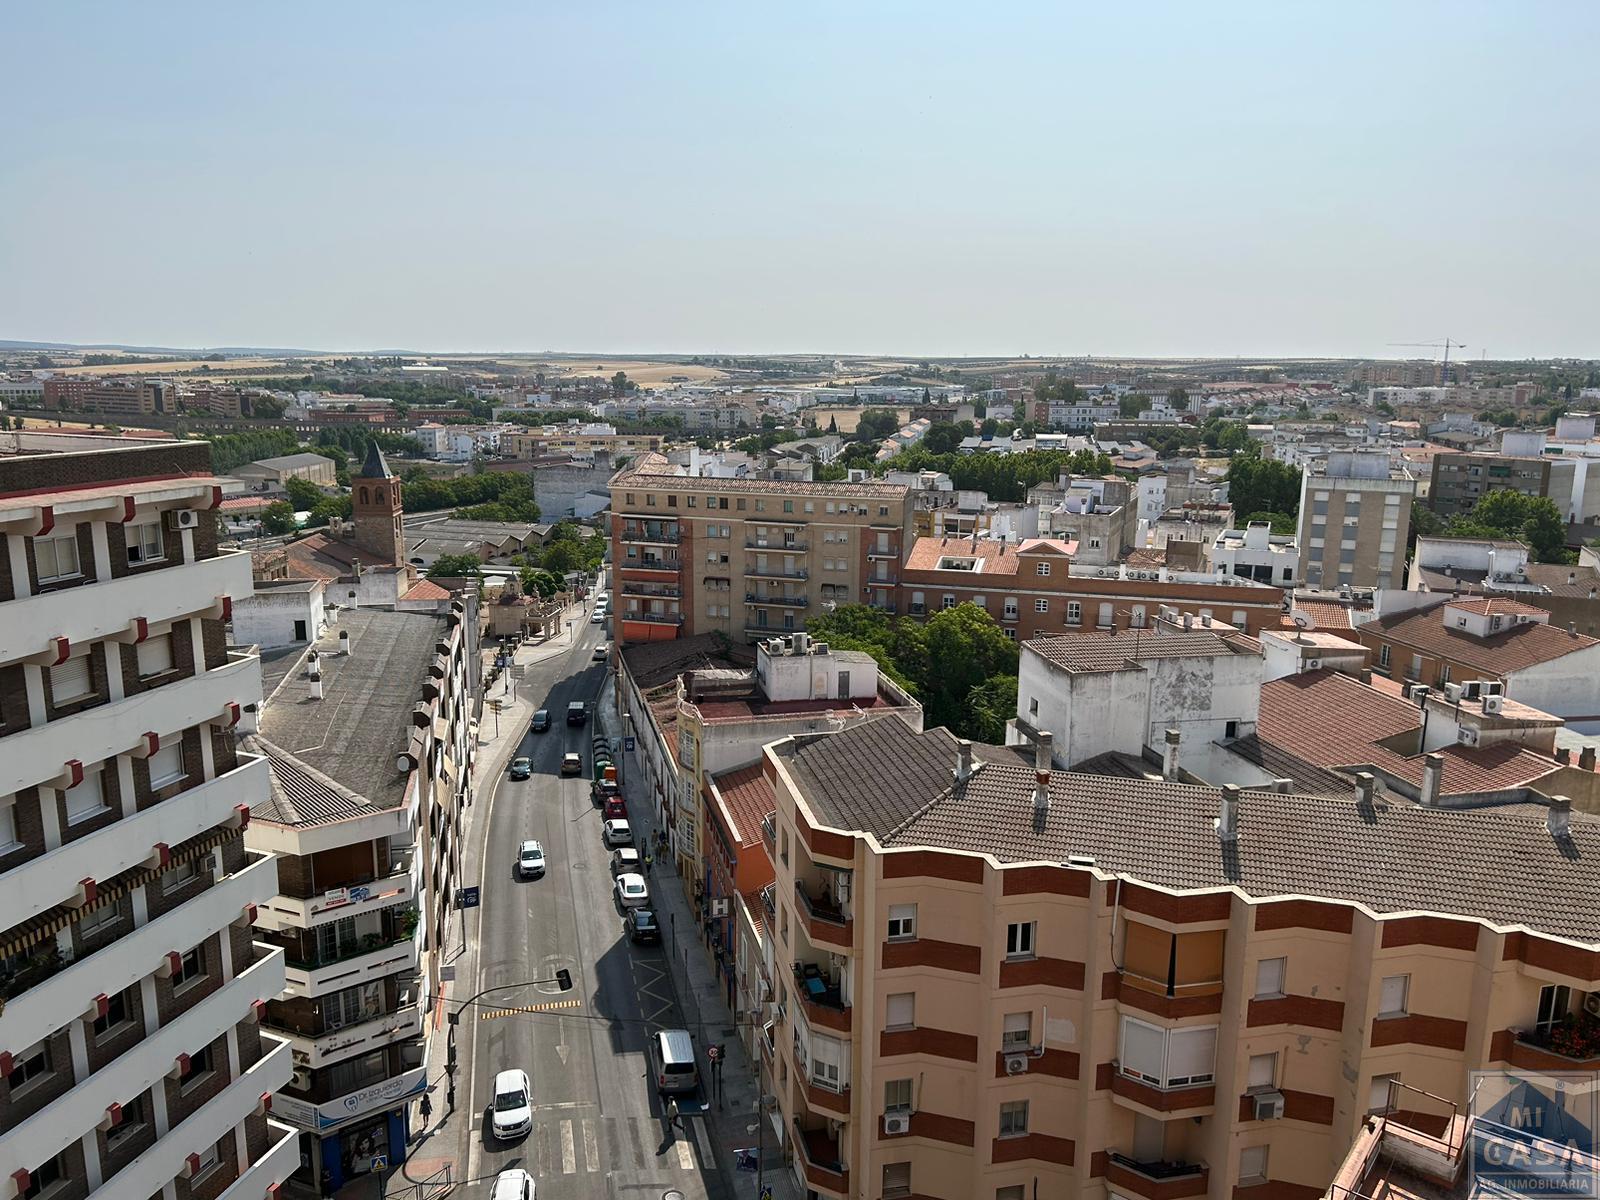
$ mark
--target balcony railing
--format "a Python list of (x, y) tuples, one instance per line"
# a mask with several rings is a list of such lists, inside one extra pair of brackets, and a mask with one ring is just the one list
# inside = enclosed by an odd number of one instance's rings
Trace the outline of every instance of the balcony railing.
[(761, 901), (770, 921), (776, 917), (775, 884), (768, 884), (760, 890)]
[(867, 551), (867, 559), (872, 560), (882, 559), (897, 560), (900, 556), (900, 551), (896, 548), (869, 548)]
[(364, 939), (355, 949), (341, 955), (323, 956), (315, 964), (286, 959), (286, 994), (292, 996), (315, 996), (389, 976), (414, 971), (418, 963), (418, 951), (413, 934), (368, 944)]
[(625, 559), (618, 569), (622, 571), (645, 571), (679, 573), (682, 565), (681, 560), (675, 559), (642, 559), (635, 561)]
[(908, 613), (913, 616), (926, 614), (927, 609), (926, 603), (918, 602), (911, 602), (908, 606)]
[(1204, 1164), (1178, 1161), (1142, 1161), (1112, 1150), (1108, 1156), (1107, 1177), (1109, 1183), (1149, 1200), (1180, 1200), (1185, 1197), (1200, 1196), (1207, 1193), (1209, 1170)]
[(746, 603), (758, 606), (769, 606), (799, 608), (806, 608), (810, 602), (806, 596), (784, 596), (764, 595), (753, 593), (746, 593)]
[(827, 1134), (825, 1130), (804, 1130), (797, 1119), (793, 1124), (794, 1140), (797, 1151), (797, 1163), (808, 1185), (844, 1195), (849, 1193), (849, 1175), (847, 1166), (841, 1159), (838, 1139)]
[(681, 598), (682, 589), (675, 586), (651, 584), (640, 582), (623, 580), (619, 587), (623, 595), (634, 595), (648, 597), (671, 598)]
[(828, 901), (811, 897), (798, 880), (795, 887), (801, 922), (804, 926), (808, 937), (812, 942), (836, 948), (848, 949), (852, 946), (853, 922), (840, 908)]
[(768, 851), (769, 857), (776, 858), (777, 854), (777, 841), (776, 816), (775, 812), (768, 814), (761, 819), (760, 828), (763, 841)]
[(274, 1032), (291, 1042), (297, 1063), (314, 1068), (349, 1058), (400, 1041), (420, 1035), (422, 1031), (422, 1011), (417, 1005), (411, 1004), (396, 1010), (379, 1014), (318, 1034), (303, 1034), (279, 1027), (274, 1027)]
[(805, 570), (788, 571), (773, 567), (746, 567), (745, 574), (750, 577), (784, 580), (806, 581), (809, 577), (809, 572)]
[(625, 612), (619, 615), (624, 622), (643, 622), (659, 624), (678, 625), (683, 624), (683, 617), (681, 613), (651, 613)]
[(267, 904), (260, 907), (258, 923), (264, 928), (275, 929), (290, 927), (309, 929), (340, 919), (412, 902), (416, 893), (412, 872), (412, 848), (408, 847), (405, 853), (397, 857), (388, 873), (380, 877), (331, 888), (311, 897), (276, 896)]
[(631, 530), (624, 529), (619, 535), (619, 540), (625, 543), (676, 545), (681, 542), (681, 535), (678, 531), (660, 530)]
[(843, 999), (839, 985), (829, 980), (813, 967), (808, 969), (807, 964), (796, 964), (794, 975), (796, 992), (800, 1002), (799, 1009), (809, 1024), (835, 1032), (850, 1033), (852, 1026), (852, 1008)]
[(762, 550), (783, 553), (804, 553), (808, 551), (808, 543), (796, 541), (749, 539), (744, 543), (747, 550)]

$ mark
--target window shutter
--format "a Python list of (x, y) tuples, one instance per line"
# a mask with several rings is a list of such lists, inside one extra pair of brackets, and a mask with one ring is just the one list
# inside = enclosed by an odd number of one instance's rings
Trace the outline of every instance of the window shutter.
[(890, 995), (887, 1000), (886, 1025), (892, 1028), (910, 1026), (914, 1025), (914, 993)]
[(1390, 1103), (1390, 1083), (1398, 1079), (1399, 1075), (1389, 1074), (1373, 1076), (1369, 1091), (1369, 1111), (1385, 1111)]
[(52, 700), (57, 705), (89, 695), (91, 688), (91, 678), (89, 654), (71, 658), (66, 662), (53, 667), (50, 672)]
[(1164, 1030), (1124, 1016), (1122, 1024), (1120, 1058), (1122, 1071), (1158, 1084), (1162, 1080), (1165, 1037)]
[(1385, 977), (1382, 981), (1379, 1011), (1380, 1015), (1404, 1013), (1406, 1009), (1407, 976)]
[(1164, 987), (1168, 977), (1171, 956), (1172, 934), (1134, 922), (1129, 922), (1126, 926), (1124, 957), (1124, 971)]
[(173, 668), (172, 639), (170, 633), (150, 637), (136, 647), (139, 673), (142, 677), (157, 675)]
[(67, 814), (69, 822), (80, 820), (101, 810), (105, 805), (103, 794), (101, 772), (98, 768), (92, 771), (86, 771), (80, 785), (65, 791)]
[(1222, 975), (1224, 930), (1206, 931), (1177, 935), (1174, 984), (1179, 988), (1189, 985), (1221, 981)]
[(1276, 1072), (1276, 1053), (1250, 1056), (1248, 1067), (1248, 1086), (1252, 1088), (1269, 1088), (1274, 1085)]
[(172, 745), (163, 747), (149, 758), (148, 762), (151, 788), (158, 789), (176, 781), (184, 775), (184, 771), (181, 742), (175, 741)]
[(1255, 995), (1259, 996), (1284, 995), (1284, 974), (1285, 958), (1260, 959), (1257, 966)]
[(1215, 1060), (1216, 1026), (1197, 1028), (1171, 1030), (1168, 1046), (1166, 1079), (1170, 1085), (1180, 1081), (1200, 1081), (1212, 1079), (1214, 1072)]

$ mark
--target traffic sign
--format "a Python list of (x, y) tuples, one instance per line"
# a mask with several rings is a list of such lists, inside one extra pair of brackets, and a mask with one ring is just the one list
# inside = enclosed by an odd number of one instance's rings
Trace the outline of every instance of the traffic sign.
[(480, 906), (480, 886), (468, 886), (459, 890), (459, 906), (463, 908), (470, 908)]
[(712, 1043), (707, 1047), (707, 1057), (709, 1061), (714, 1062), (718, 1061), (722, 1056), (723, 1048), (720, 1044)]
[(501, 698), (493, 698), (488, 701), (493, 712), (498, 714), (501, 710), (503, 702)]
[(623, 739), (625, 752), (633, 752), (635, 749), (635, 738), (632, 736), (627, 736)]

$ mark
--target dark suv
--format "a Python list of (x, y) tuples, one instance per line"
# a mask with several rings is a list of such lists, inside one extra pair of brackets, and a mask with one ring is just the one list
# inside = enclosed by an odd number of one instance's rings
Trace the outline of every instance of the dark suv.
[(566, 722), (571, 726), (581, 726), (585, 724), (587, 717), (587, 711), (585, 703), (581, 701), (575, 701), (568, 704)]
[(659, 943), (661, 939), (660, 927), (652, 910), (645, 908), (628, 909), (623, 921), (624, 929), (632, 942), (639, 943)]
[(548, 710), (541, 709), (534, 712), (530, 725), (531, 732), (542, 733), (549, 730), (551, 722)]

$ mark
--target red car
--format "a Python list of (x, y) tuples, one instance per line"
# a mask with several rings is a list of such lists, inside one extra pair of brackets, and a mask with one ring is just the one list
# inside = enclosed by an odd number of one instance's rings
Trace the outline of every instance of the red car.
[(603, 805), (602, 816), (603, 820), (619, 819), (624, 820), (628, 819), (628, 815), (625, 802), (621, 795), (614, 795), (606, 798)]

